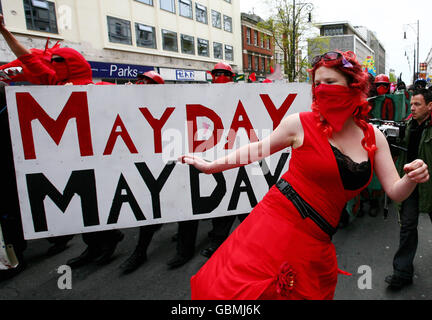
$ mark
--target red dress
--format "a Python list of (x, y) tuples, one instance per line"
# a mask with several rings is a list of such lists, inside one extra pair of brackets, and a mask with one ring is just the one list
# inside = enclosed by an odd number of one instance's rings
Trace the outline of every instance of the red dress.
[[(333, 299), (337, 280), (338, 268), (335, 249), (329, 235), (324, 232), (310, 219), (303, 219), (292, 203), (274, 186), (243, 222), (220, 247), (191, 280), (191, 292), (193, 300), (245, 300), (268, 299), (273, 300), (296, 299)], [(341, 213), (347, 201), (362, 191), (367, 186), (355, 191), (348, 191), (344, 189), (335, 156), (327, 137), (318, 129), (313, 113), (300, 113), (300, 118), (304, 131), (304, 142), (302, 147), (293, 150), (289, 171), (284, 174), (282, 178), (289, 182), (297, 193), (334, 227), (338, 225)], [(374, 153), (368, 152), (372, 170), (369, 181), (372, 177)], [(371, 133), (371, 143), (375, 144), (374, 127), (368, 126)]]

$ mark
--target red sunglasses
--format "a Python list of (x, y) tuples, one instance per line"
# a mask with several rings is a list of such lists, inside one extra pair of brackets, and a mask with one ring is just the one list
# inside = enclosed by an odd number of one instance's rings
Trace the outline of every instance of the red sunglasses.
[(319, 55), (313, 58), (312, 61), (312, 67), (315, 67), (317, 63), (321, 61), (321, 60), (328, 61), (335, 61), (341, 59), (342, 63), (343, 63), (343, 67), (348, 68), (353, 68), (353, 65), (347, 60), (345, 58), (340, 52), (331, 51), (321, 55)]

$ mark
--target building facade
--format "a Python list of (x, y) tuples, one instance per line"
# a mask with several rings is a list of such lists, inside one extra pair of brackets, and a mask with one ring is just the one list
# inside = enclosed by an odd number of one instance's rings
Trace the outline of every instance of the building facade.
[[(208, 80), (206, 70), (211, 70), (217, 62), (224, 61), (230, 64), (236, 72), (243, 70), (241, 44), (240, 0), (85, 0), (0, 0), (2, 12), (8, 29), (28, 48), (44, 48), (48, 37), (52, 45), (57, 41), (61, 41), (62, 46), (72, 47), (82, 53), (92, 66), (94, 79), (122, 83), (136, 78), (137, 73), (149, 70), (157, 70), (168, 83), (185, 82), (204, 82)], [(5, 43), (0, 42), (0, 62), (4, 63), (16, 59)]]
[(255, 73), (257, 81), (261, 81), (265, 79), (268, 74), (270, 74), (270, 68), (273, 64), (274, 47), (274, 43), (272, 35), (269, 31), (259, 28), (258, 23), (262, 21), (260, 17), (254, 14), (241, 13), (242, 41), (242, 45), (243, 49), (242, 53), (243, 61), (243, 71), (247, 79), (251, 74)]
[(352, 51), (357, 55), (358, 61), (362, 64), (366, 64), (370, 60), (369, 57), (374, 57), (376, 74), (386, 73), (385, 49), (378, 40), (374, 33), (363, 27), (354, 27), (348, 22), (334, 22), (332, 23), (323, 23), (316, 25), (320, 30), (320, 37), (314, 38), (308, 40), (308, 49), (309, 61), (311, 61), (313, 57), (324, 52), (333, 50)]
[(374, 32), (362, 26), (355, 26), (354, 28), (361, 34), (363, 35), (364, 39), (366, 39), (366, 44), (372, 49), (374, 53), (373, 58), (375, 63), (376, 73), (379, 74), (388, 74), (391, 72), (386, 70), (386, 51), (383, 45), (379, 40)]

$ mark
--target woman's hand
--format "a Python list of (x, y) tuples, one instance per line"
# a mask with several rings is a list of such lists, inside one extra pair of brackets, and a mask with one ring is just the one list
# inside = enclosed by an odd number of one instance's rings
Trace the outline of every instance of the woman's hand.
[(195, 168), (204, 173), (209, 174), (213, 173), (212, 169), (213, 169), (212, 163), (204, 160), (201, 158), (190, 155), (185, 155), (178, 158), (179, 162), (194, 166)]
[(404, 166), (404, 171), (410, 180), (416, 183), (424, 183), (428, 181), (429, 180), (429, 176), (428, 167), (424, 162), (423, 160), (418, 159)]

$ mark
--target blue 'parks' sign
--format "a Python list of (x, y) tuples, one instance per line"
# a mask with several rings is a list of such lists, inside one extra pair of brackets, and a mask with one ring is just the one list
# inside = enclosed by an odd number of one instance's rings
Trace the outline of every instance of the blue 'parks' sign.
[(119, 64), (89, 61), (92, 70), (92, 74), (94, 78), (101, 78), (108, 79), (106, 78), (129, 79), (136, 79), (138, 74), (146, 72), (154, 69), (154, 67), (138, 65)]

